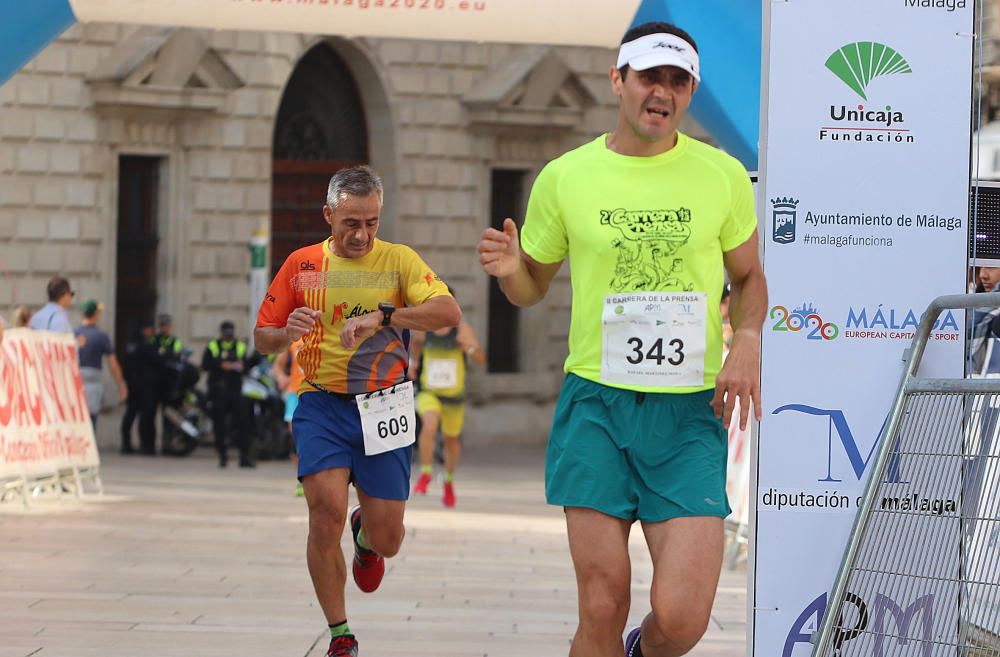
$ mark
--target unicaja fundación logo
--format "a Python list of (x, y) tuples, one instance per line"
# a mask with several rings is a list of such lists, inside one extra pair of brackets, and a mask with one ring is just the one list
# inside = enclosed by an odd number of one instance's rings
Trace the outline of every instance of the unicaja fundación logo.
[(868, 100), (866, 93), (868, 85), (875, 79), (883, 76), (913, 73), (907, 61), (894, 49), (884, 44), (867, 41), (848, 44), (835, 51), (825, 62), (826, 67), (864, 100)]
[(832, 53), (825, 62), (825, 67), (865, 102), (856, 104), (837, 102), (831, 104), (828, 118), (818, 131), (819, 142), (839, 142), (847, 144), (879, 144), (890, 145), (915, 143), (916, 137), (901, 108), (887, 104), (869, 105), (869, 86), (875, 79), (892, 75), (911, 74), (912, 69), (904, 57), (892, 47), (874, 41), (858, 41), (843, 46)]

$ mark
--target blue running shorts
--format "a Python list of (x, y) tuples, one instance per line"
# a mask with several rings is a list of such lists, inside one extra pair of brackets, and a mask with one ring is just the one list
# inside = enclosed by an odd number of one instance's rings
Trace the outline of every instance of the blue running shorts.
[(324, 470), (336, 468), (350, 468), (354, 484), (368, 496), (381, 499), (408, 500), (410, 472), (413, 445), (372, 456), (365, 455), (362, 429), (359, 412), (353, 400), (322, 392), (302, 392), (291, 423), (299, 459), (298, 470), (299, 479)]

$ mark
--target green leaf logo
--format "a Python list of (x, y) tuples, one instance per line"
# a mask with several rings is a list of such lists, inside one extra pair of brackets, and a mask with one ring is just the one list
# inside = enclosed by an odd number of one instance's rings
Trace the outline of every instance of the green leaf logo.
[(856, 42), (844, 46), (830, 55), (825, 64), (827, 68), (859, 95), (863, 99), (867, 101), (866, 90), (870, 82), (880, 76), (912, 73), (912, 69), (904, 58), (891, 47), (875, 42)]

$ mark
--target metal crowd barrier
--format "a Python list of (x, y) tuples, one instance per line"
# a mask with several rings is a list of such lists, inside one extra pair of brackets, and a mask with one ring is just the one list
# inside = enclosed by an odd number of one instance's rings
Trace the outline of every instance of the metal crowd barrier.
[(904, 358), (905, 369), (850, 538), (815, 641), (812, 657), (1000, 657), (1000, 421), (1000, 378), (954, 379), (919, 378), (918, 370), (935, 321), (944, 309), (1000, 308), (1000, 293), (942, 296), (931, 303)]

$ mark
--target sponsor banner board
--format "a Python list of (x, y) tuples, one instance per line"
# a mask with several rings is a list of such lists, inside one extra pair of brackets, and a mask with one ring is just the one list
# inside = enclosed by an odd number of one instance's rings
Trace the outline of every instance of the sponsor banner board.
[[(765, 266), (772, 306), (764, 327), (762, 350), (763, 417), (755, 463), (752, 638), (753, 655), (800, 657), (810, 654), (809, 636), (818, 628), (902, 372), (902, 357), (928, 304), (935, 296), (965, 292), (970, 133), (973, 3), (930, 0), (795, 0), (765, 4), (767, 88), (761, 228), (765, 236)], [(910, 635), (956, 627), (957, 599), (940, 590), (933, 594), (914, 585), (905, 601), (880, 593), (859, 602), (869, 618), (908, 623)], [(905, 461), (888, 474), (894, 496), (888, 503), (932, 509), (956, 518), (953, 531), (940, 538), (956, 548), (939, 552), (943, 564), (958, 554), (957, 488), (944, 485), (922, 491), (907, 483)], [(936, 322), (921, 375), (962, 378), (965, 313), (951, 310)], [(892, 641), (905, 641), (903, 631), (884, 639), (886, 655), (893, 653)]]

